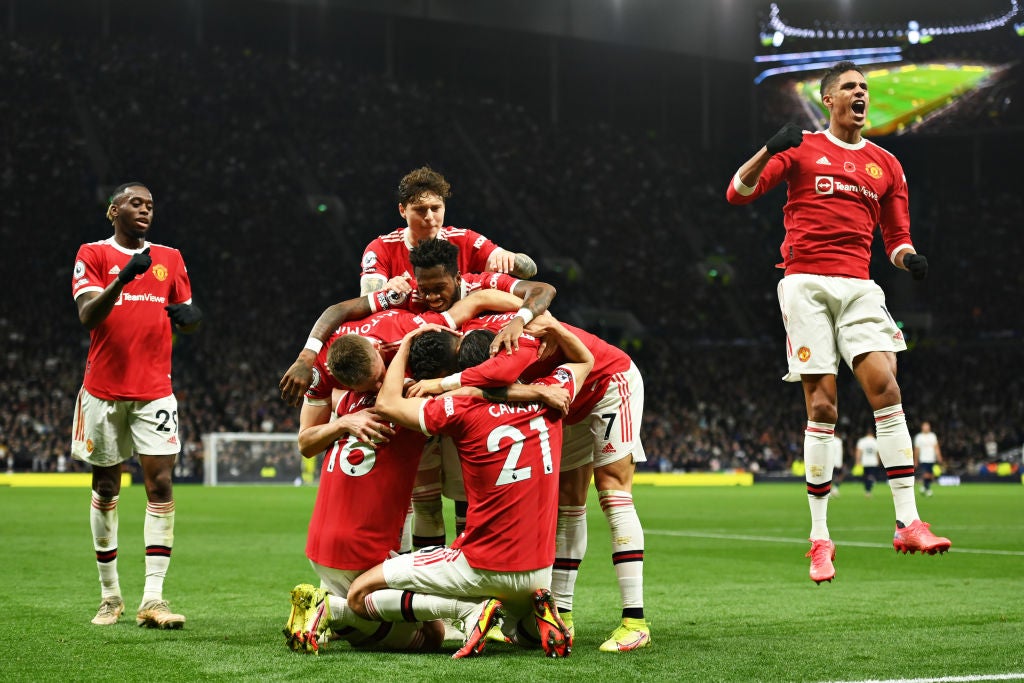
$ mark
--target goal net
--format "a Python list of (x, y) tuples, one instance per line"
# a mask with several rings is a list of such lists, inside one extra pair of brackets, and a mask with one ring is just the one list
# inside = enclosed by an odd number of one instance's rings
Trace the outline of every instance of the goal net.
[(296, 433), (220, 432), (204, 434), (202, 438), (205, 452), (204, 473), (204, 484), (209, 486), (243, 484), (283, 484), (298, 485), (315, 483), (319, 473), (318, 458), (305, 459), (299, 452)]

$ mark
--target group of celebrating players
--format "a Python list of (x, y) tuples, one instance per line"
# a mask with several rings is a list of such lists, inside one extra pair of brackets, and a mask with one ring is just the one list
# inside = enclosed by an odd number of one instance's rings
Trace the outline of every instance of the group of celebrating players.
[[(474, 231), (444, 226), (449, 184), (439, 173), (425, 166), (406, 175), (399, 184), (399, 211), (408, 225), (372, 241), (362, 256), (362, 296), (328, 307), (314, 326), (306, 346), (280, 382), (283, 399), (302, 406), (298, 439), (301, 452), (309, 459), (325, 453), (305, 551), (321, 584), (300, 583), (291, 592), (291, 613), (284, 630), (289, 648), (315, 653), (330, 639), (344, 639), (357, 646), (402, 650), (437, 650), (445, 640), (460, 640), (455, 659), (480, 653), (490, 640), (541, 649), (549, 657), (567, 657), (573, 645), (573, 587), (587, 544), (586, 499), (592, 478), (612, 533), (612, 557), (622, 597), (621, 621), (599, 649), (619, 653), (649, 646), (652, 638), (643, 611), (643, 531), (631, 495), (633, 469), (646, 458), (638, 435), (643, 407), (643, 380), (627, 354), (589, 333), (556, 320), (546, 309), (556, 293), (551, 285), (527, 280), (537, 270), (526, 254), (508, 252)], [(455, 501), (457, 538), (446, 547), (441, 492)]]

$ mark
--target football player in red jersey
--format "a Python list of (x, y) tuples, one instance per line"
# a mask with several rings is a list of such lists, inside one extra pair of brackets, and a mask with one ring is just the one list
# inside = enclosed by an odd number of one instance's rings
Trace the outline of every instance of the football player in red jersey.
[(868, 119), (870, 98), (866, 76), (853, 62), (841, 61), (826, 71), (820, 82), (820, 95), (830, 115), (828, 130), (808, 133), (788, 123), (737, 170), (725, 193), (730, 204), (749, 204), (785, 180), (789, 190), (784, 212), (785, 237), (781, 249), (784, 274), (777, 291), (787, 338), (788, 372), (784, 380), (802, 382), (807, 414), (804, 448), (807, 490), (811, 514), (810, 578), (818, 583), (833, 580), (835, 548), (827, 528), (827, 508), (833, 471), (829, 447), (838, 417), (836, 378), (841, 358), (852, 370), (874, 412), (879, 454), (892, 487), (896, 521), (894, 547), (905, 552), (946, 552), (950, 540), (934, 536), (919, 517), (915, 499), (912, 447), (896, 376), (896, 353), (906, 348), (902, 333), (888, 312), (882, 289), (870, 279), (869, 268), (874, 230), (879, 225), (890, 262), (919, 281), (928, 274), (928, 259), (917, 253), (911, 240), (907, 182), (898, 159), (860, 134)]
[(118, 575), (118, 505), (123, 463), (138, 452), (148, 501), (144, 526), (146, 579), (141, 604), (136, 616), (137, 624), (155, 628), (181, 628), (186, 617), (171, 612), (162, 592), (173, 544), (175, 512), (172, 485), (172, 470), (179, 450), (177, 404), (171, 384), (172, 332), (192, 333), (197, 329), (203, 315), (193, 303), (190, 281), (179, 250), (147, 241), (154, 213), (153, 195), (143, 183), (129, 182), (115, 188), (106, 213), (115, 233), (109, 239), (80, 246), (71, 281), (80, 321), (90, 332), (90, 345), (83, 384), (77, 400), (73, 424), (72, 456), (92, 465), (92, 501), (90, 519), (101, 586), (101, 604), (93, 624), (115, 625), (124, 607)]
[[(463, 619), (473, 627), (455, 658), (481, 653), (486, 643), (485, 635), (498, 617), (503, 615), (524, 644), (538, 640), (548, 656), (567, 656), (571, 647), (571, 635), (558, 617), (548, 589), (554, 557), (560, 456), (562, 435), (560, 411), (541, 403), (494, 403), (477, 396), (447, 395), (437, 400), (403, 396), (403, 383), (415, 333), (407, 335), (390, 367), (378, 396), (377, 411), (397, 424), (428, 434), (444, 433), (452, 436), (460, 454), (469, 506), (466, 530), (449, 548), (429, 548), (394, 558), (357, 577), (349, 592), (349, 606), (363, 617), (394, 621), (446, 617)], [(594, 360), (586, 346), (563, 326), (553, 331), (568, 360), (538, 383), (562, 385), (573, 395), (586, 379)], [(524, 523), (523, 510), (529, 510), (530, 523)], [(536, 619), (523, 619), (532, 612)]]
[(375, 239), (368, 244), (362, 256), (361, 295), (386, 288), (399, 293), (410, 294), (413, 288), (408, 281), (414, 271), (409, 259), (409, 252), (423, 241), (435, 238), (450, 241), (459, 248), (459, 271), (464, 272), (494, 272), (507, 273), (522, 278), (532, 278), (538, 270), (534, 261), (524, 253), (512, 253), (498, 246), (479, 233), (471, 230), (444, 225), (446, 204), (450, 194), (450, 184), (440, 173), (428, 167), (422, 167), (412, 171), (401, 179), (398, 189), (398, 210), (407, 225)]

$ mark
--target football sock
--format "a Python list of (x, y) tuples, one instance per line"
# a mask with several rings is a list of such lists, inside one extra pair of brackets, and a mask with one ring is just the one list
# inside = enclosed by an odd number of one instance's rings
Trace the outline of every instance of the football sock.
[(479, 614), (480, 599), (465, 599), (417, 593), (394, 589), (383, 589), (370, 593), (365, 597), (364, 602), (367, 613), (376, 620), (385, 621), (402, 621), (413, 622), (440, 619), (464, 619), (469, 630)]
[(400, 540), (399, 553), (410, 553), (413, 547), (413, 532), (414, 514), (412, 502), (410, 501), (405, 519), (403, 524), (401, 537)]
[(147, 503), (144, 529), (146, 579), (142, 600), (143, 604), (149, 601), (162, 599), (162, 588), (169, 564), (173, 544), (175, 511), (174, 500), (163, 503)]
[(412, 543), (415, 548), (420, 548), (445, 544), (445, 528), (440, 481), (429, 484), (415, 487), (412, 492), (412, 504), (414, 515), (412, 534)]
[(612, 543), (612, 559), (620, 590), (623, 610), (643, 610), (643, 579), (644, 533), (630, 492), (609, 490), (598, 492), (599, 501), (610, 526)]
[(466, 525), (468, 510), (468, 502), (466, 501), (454, 500), (455, 526), (455, 532), (456, 538), (461, 535), (465, 529)]
[(879, 457), (885, 468), (893, 498), (896, 519), (907, 525), (919, 518), (914, 493), (915, 473), (912, 443), (901, 403), (874, 412)]
[(106, 498), (92, 491), (91, 498), (90, 524), (92, 532), (101, 589), (101, 598), (121, 596), (117, 566), (118, 536), (118, 513), (117, 506), (119, 497)]
[(555, 559), (552, 572), (551, 587), (552, 596), (559, 611), (571, 611), (573, 607), (574, 588), (578, 574), (579, 567), (587, 549), (587, 527), (586, 506), (560, 505), (558, 509), (556, 536)]
[(814, 540), (830, 538), (827, 523), (827, 509), (834, 466), (834, 462), (830, 447), (834, 437), (834, 424), (823, 423), (808, 421), (805, 431), (804, 448), (805, 480), (811, 516), (811, 530), (808, 538)]

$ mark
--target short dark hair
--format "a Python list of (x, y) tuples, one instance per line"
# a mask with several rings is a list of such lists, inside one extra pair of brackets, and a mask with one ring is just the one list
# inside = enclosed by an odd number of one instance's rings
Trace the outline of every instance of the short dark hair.
[(820, 82), (819, 93), (822, 97), (825, 93), (839, 77), (843, 73), (850, 71), (855, 71), (859, 73), (863, 76), (863, 70), (853, 62), (848, 60), (844, 60), (835, 64), (826, 71), (823, 75)]
[(114, 188), (109, 198), (109, 203), (114, 203), (116, 199), (130, 187), (141, 187), (151, 192), (147, 186), (144, 183), (136, 181), (123, 183)]
[(441, 331), (429, 331), (421, 334), (413, 339), (410, 350), (409, 363), (409, 370), (414, 380), (437, 378), (446, 376), (459, 370), (456, 353), (457, 337), (449, 332)]
[(463, 338), (459, 347), (458, 362), (460, 371), (481, 364), (490, 358), (490, 346), (496, 335), (490, 329), (481, 328), (467, 333)]
[(428, 166), (423, 166), (408, 173), (400, 180), (397, 192), (398, 201), (403, 206), (416, 199), (426, 192), (432, 192), (445, 201), (451, 196), (451, 186), (443, 175)]
[(455, 277), (460, 274), (458, 265), (459, 247), (446, 240), (431, 238), (420, 243), (410, 251), (409, 259), (414, 268), (426, 269), (442, 265), (446, 272)]

